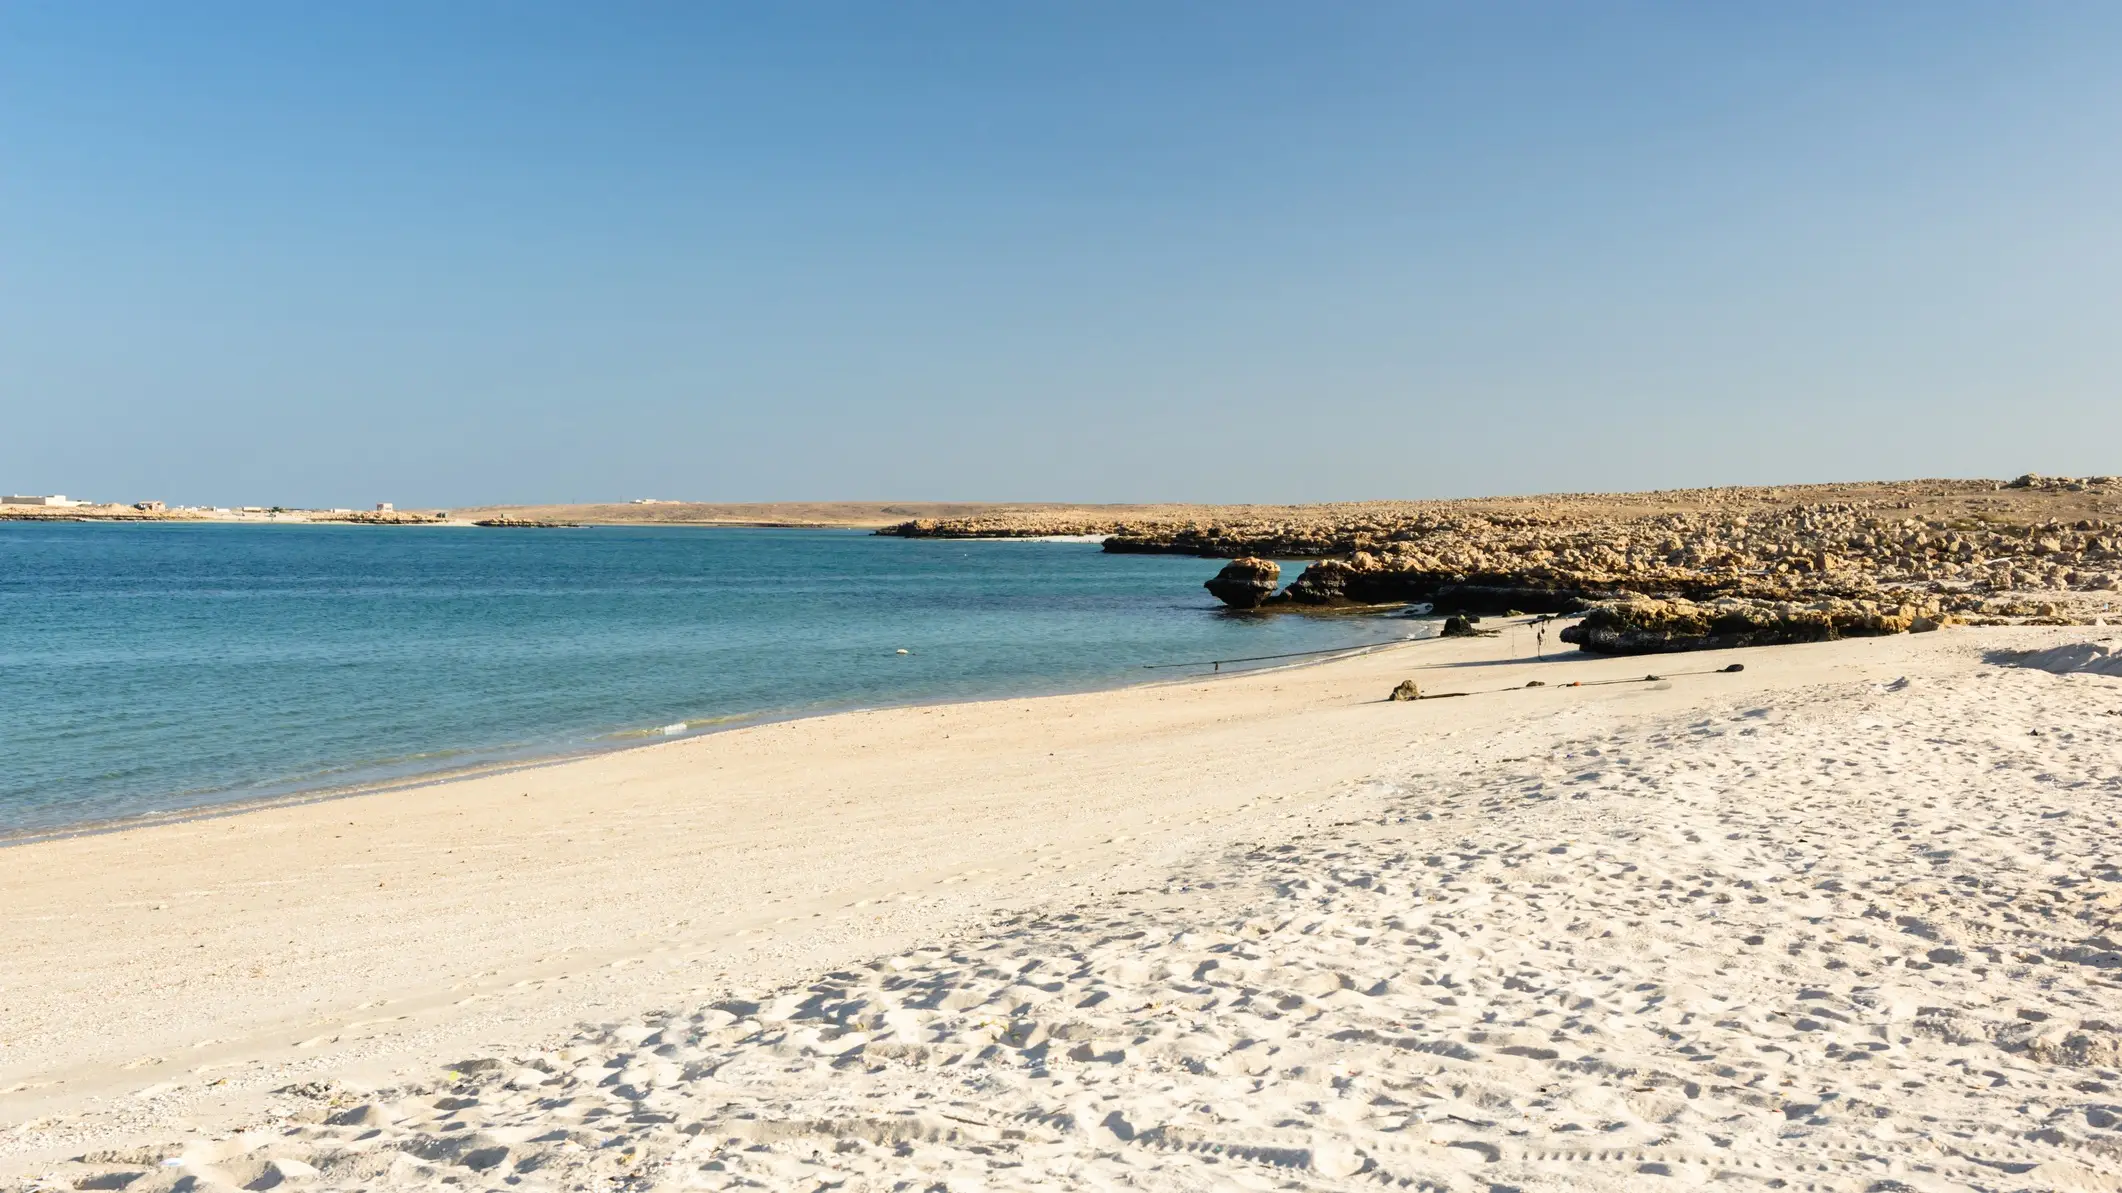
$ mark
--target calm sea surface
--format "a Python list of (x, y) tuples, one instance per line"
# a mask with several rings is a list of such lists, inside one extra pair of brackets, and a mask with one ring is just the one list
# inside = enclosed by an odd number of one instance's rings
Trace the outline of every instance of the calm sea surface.
[(1404, 637), (1415, 627), (1401, 619), (1226, 616), (1200, 586), (1218, 561), (1104, 554), (1095, 543), (900, 541), (855, 532), (638, 528), (520, 529), (0, 523), (0, 833), (358, 784), (635, 742), (682, 721), (689, 733), (750, 719), (891, 704), (1079, 690), (1186, 673), (1143, 671), (1144, 664), (1310, 650)]

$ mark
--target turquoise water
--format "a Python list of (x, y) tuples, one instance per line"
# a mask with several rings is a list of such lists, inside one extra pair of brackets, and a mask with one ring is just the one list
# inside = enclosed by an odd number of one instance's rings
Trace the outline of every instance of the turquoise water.
[(1200, 586), (1220, 561), (1104, 554), (1095, 543), (905, 541), (852, 532), (676, 528), (492, 529), (0, 522), (0, 831), (33, 829), (403, 778), (478, 765), (620, 745), (683, 720), (687, 732), (759, 718), (892, 704), (1080, 690), (1186, 673), (1144, 671), (1145, 664), (1310, 650), (1404, 637), (1412, 627), (1395, 619), (1228, 616)]

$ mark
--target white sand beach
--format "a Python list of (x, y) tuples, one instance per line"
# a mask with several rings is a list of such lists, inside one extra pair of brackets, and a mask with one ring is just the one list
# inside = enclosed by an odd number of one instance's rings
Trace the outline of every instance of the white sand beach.
[[(770, 725), (437, 786), (0, 849), (0, 1188), (216, 1189), (1522, 1189), (2114, 1190), (2122, 1175), (2122, 677), (2001, 665), (1993, 652), (2098, 642), (2106, 628), (1992, 628), (1659, 658), (1532, 657), (1533, 631), (1515, 624), (1496, 638), (1426, 642), (1317, 666), (1072, 696), (860, 713)], [(1384, 702), (1402, 678), (1456, 699)]]

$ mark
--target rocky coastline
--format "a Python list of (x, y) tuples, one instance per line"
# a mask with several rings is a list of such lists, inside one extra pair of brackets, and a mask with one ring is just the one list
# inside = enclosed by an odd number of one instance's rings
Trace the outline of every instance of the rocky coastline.
[[(1044, 515), (1032, 523), (987, 518), (956, 523), (907, 523), (889, 532), (914, 537), (992, 537), (1010, 534), (1106, 533), (1108, 552), (1181, 554), (1235, 560), (1205, 586), (1232, 609), (1268, 611), (1427, 603), (1438, 613), (1587, 614), (1564, 638), (1588, 652), (1630, 654), (1905, 632), (1952, 623), (2089, 624), (2122, 616), (2122, 477), (2026, 477), (2007, 482), (1945, 480), (1468, 501), (1300, 507), (1234, 507), (1221, 517), (1194, 507), (1124, 521)], [(1276, 591), (1276, 559), (1314, 559), (1296, 580)]]
[(1809, 601), (1772, 601), (1729, 598), (1706, 602), (1630, 596), (1591, 605), (1580, 622), (1563, 628), (1558, 637), (1588, 653), (1626, 655), (1786, 644), (1935, 630), (1957, 619), (1936, 599), (1918, 597), (1897, 602), (1832, 598)]

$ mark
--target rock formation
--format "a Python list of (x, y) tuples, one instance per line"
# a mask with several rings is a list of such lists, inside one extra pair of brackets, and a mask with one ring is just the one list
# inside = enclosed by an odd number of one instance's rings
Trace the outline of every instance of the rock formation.
[(1250, 557), (1235, 559), (1204, 584), (1209, 591), (1226, 605), (1235, 609), (1255, 609), (1274, 594), (1279, 581), (1280, 566), (1272, 560)]
[(1420, 700), (1419, 688), (1415, 681), (1410, 679), (1401, 681), (1391, 692), (1388, 699), (1395, 702)]
[(1935, 600), (1886, 605), (1878, 602), (1831, 599), (1802, 603), (1728, 598), (1707, 603), (1636, 597), (1594, 606), (1580, 623), (1562, 629), (1560, 638), (1590, 653), (1625, 655), (1794, 643), (1899, 633), (1922, 627), (1936, 628), (1944, 616)]
[[(1284, 590), (1260, 600), (1256, 607), (1273, 609), (1427, 603), (1438, 613), (1575, 613), (1637, 598), (1719, 609), (1783, 606), (1897, 609), (1909, 604), (1935, 609), (1910, 621), (1910, 629), (1944, 620), (2082, 623), (2122, 612), (2122, 477), (2049, 478), (2030, 474), (2008, 482), (1939, 480), (1412, 503), (1382, 502), (1296, 507), (1131, 507), (1122, 512), (1044, 510), (1021, 522), (1004, 515), (905, 524), (891, 532), (910, 535), (1103, 533), (1107, 551), (1169, 553), (1233, 559), (1308, 558), (1317, 560)], [(1717, 633), (1684, 631), (1659, 619), (1638, 626), (1610, 612), (1595, 617), (1586, 633), (1603, 643), (1708, 640), (1802, 640), (1815, 618), (1721, 613)], [(1866, 615), (1829, 613), (1826, 622), (1833, 633), (1865, 632)], [(1247, 576), (1241, 600), (1258, 593), (1257, 577)]]

